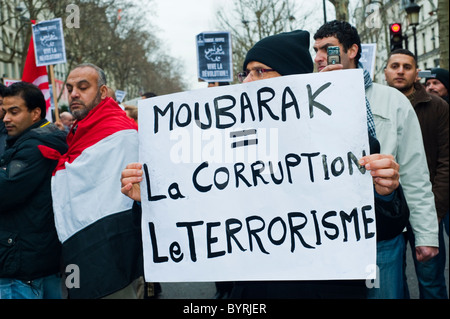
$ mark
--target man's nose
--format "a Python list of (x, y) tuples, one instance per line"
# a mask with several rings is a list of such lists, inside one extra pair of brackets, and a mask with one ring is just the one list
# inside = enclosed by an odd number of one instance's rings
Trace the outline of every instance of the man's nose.
[(319, 49), (316, 53), (314, 60), (315, 61), (321, 61), (325, 59), (326, 59), (326, 54), (322, 52)]
[(254, 81), (253, 76), (252, 78), (251, 73), (249, 73), (244, 80), (243, 83), (248, 83)]
[(10, 122), (10, 118), (7, 112), (4, 116), (3, 120), (1, 120), (5, 123)]
[(75, 88), (74, 87), (70, 94), (70, 97), (75, 98), (79, 96), (79, 93), (77, 89)]

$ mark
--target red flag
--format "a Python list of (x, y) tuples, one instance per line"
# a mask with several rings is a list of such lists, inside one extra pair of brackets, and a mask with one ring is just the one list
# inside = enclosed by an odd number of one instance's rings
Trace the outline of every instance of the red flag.
[(42, 66), (38, 67), (36, 65), (34, 45), (33, 40), (33, 36), (31, 35), (30, 43), (22, 77), (22, 81), (34, 84), (41, 90), (44, 95), (46, 102), (46, 118), (52, 123), (52, 118), (50, 110), (51, 103), (48, 76), (46, 66)]

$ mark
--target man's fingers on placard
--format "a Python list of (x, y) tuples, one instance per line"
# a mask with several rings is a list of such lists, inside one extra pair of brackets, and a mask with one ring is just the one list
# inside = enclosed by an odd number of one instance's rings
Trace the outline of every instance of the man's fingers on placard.
[(377, 177), (388, 178), (396, 179), (398, 175), (398, 171), (397, 171), (394, 169), (377, 169), (375, 170), (371, 170), (370, 173), (373, 177)]
[(130, 183), (128, 184), (127, 184), (121, 188), (121, 192), (126, 195), (128, 194), (128, 193), (132, 188), (132, 184)]
[(142, 164), (140, 163), (131, 163), (127, 165), (126, 168), (127, 169), (140, 169), (142, 168)]
[(140, 169), (124, 169), (126, 170), (122, 171), (122, 179), (126, 178), (135, 177), (142, 177), (143, 173), (144, 172)]
[(390, 188), (394, 187), (394, 188), (398, 187), (398, 181), (394, 179), (388, 179), (379, 177), (375, 177), (374, 180), (374, 182), (378, 185), (383, 186), (381, 187), (386, 187)]
[(122, 185), (124, 185), (124, 186), (129, 184), (131, 185), (135, 183), (138, 183), (142, 181), (142, 177), (134, 176), (130, 176), (132, 177), (123, 178), (122, 181)]

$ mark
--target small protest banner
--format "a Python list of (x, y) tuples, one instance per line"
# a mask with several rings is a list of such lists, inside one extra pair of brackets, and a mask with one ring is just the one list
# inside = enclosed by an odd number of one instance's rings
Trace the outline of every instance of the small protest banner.
[(36, 59), (36, 66), (42, 66), (53, 65), (62, 63), (66, 63), (66, 52), (61, 18), (45, 21), (32, 25), (33, 36)]
[(231, 35), (230, 32), (222, 31), (217, 32), (205, 32), (201, 33), (196, 36), (197, 41), (198, 75), (199, 79), (208, 82), (233, 82), (233, 76), (232, 53)]
[(375, 216), (372, 177), (356, 161), (369, 152), (363, 76), (362, 70), (355, 69), (318, 74), (294, 75), (236, 85), (209, 88), (156, 97), (138, 102), (140, 157), (144, 172), (144, 180), (141, 184), (142, 230), (146, 281), (167, 282), (194, 281), (367, 279), (367, 266), (376, 265)]
[(361, 51), (362, 49), (360, 61), (363, 65), (363, 66), (369, 73), (372, 79), (374, 79), (375, 66), (376, 60), (376, 43), (372, 43), (368, 44), (361, 44)]
[(127, 93), (126, 91), (118, 90), (116, 90), (115, 93), (117, 102), (120, 103), (122, 103)]

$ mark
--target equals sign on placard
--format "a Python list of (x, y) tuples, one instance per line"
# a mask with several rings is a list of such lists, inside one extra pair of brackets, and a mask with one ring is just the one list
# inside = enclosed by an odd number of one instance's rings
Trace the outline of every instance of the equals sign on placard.
[(230, 137), (233, 138), (243, 137), (244, 139), (232, 143), (231, 146), (233, 148), (241, 147), (245, 146), (258, 144), (258, 140), (257, 138), (249, 139), (248, 136), (252, 135), (256, 135), (257, 131), (256, 129), (250, 129), (246, 130), (242, 130), (233, 132), (230, 132)]

